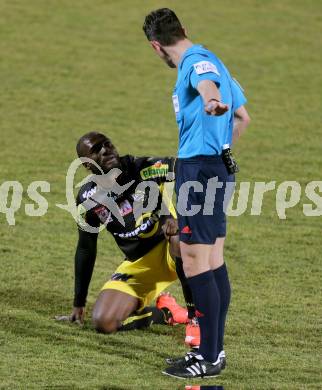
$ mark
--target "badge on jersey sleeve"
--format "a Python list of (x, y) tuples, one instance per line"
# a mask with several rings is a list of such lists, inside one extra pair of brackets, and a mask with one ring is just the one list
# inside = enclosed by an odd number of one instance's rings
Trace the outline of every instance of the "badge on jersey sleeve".
[(180, 109), (178, 95), (172, 95), (173, 104), (174, 108), (174, 110), (176, 114), (179, 113)]
[(100, 207), (94, 208), (94, 211), (99, 218), (101, 222), (102, 223), (106, 225), (113, 221), (113, 219), (110, 211), (105, 208), (107, 207), (102, 206), (98, 206)]
[(214, 73), (220, 76), (220, 74), (216, 66), (212, 63), (208, 61), (201, 61), (193, 65), (196, 72), (199, 75), (206, 73)]

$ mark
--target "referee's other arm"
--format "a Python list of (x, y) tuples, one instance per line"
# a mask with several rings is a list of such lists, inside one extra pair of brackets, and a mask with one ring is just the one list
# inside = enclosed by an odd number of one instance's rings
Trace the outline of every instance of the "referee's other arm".
[(251, 120), (246, 109), (244, 105), (243, 105), (237, 109), (234, 113), (234, 118), (233, 137), (233, 141), (232, 139), (233, 144), (235, 144), (237, 140), (244, 132), (250, 123)]

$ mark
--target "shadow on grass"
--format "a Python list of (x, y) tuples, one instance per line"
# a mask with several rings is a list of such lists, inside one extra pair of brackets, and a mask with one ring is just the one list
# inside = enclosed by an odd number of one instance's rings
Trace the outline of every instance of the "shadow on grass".
[(181, 345), (183, 344), (185, 335), (184, 334), (184, 326), (176, 325), (178, 326), (157, 325), (156, 327), (155, 325), (145, 329), (144, 332), (148, 333), (148, 334), (156, 336), (163, 336), (170, 337), (176, 340), (174, 340), (177, 345)]
[(4, 289), (0, 289), (1, 303), (9, 306), (15, 309), (30, 310), (38, 314), (48, 314), (48, 310), (55, 313), (60, 311), (66, 307), (71, 307), (70, 299), (66, 299), (66, 297), (61, 296), (54, 292), (39, 290), (36, 288), (32, 290)]
[(92, 328), (86, 326), (81, 328), (73, 324), (56, 322), (52, 319), (43, 318), (43, 316), (36, 318), (33, 313), (23, 312), (18, 311), (16, 314), (12, 313), (8, 314), (4, 313), (0, 313), (0, 321), (2, 330), (7, 334), (13, 335), (15, 339), (18, 337), (25, 339), (35, 339), (35, 344), (45, 344), (51, 347), (61, 347), (71, 350), (76, 347), (84, 353), (88, 353), (91, 355), (100, 354), (105, 355), (109, 365), (119, 364), (119, 359), (125, 360), (132, 364), (138, 360), (148, 366), (158, 368), (160, 367), (160, 360), (164, 360), (169, 354), (160, 352), (158, 340), (153, 340), (149, 343), (146, 343), (147, 337), (146, 330), (141, 330), (125, 332), (120, 332), (110, 335), (97, 334)]
[[(92, 354), (101, 353), (110, 357), (109, 361), (113, 364), (114, 358), (120, 358), (132, 363), (138, 359), (145, 364), (151, 367), (159, 368), (161, 363), (170, 353), (161, 352), (159, 346), (168, 341), (159, 339), (169, 337), (172, 344), (183, 345), (184, 328), (155, 325), (146, 329), (120, 332), (111, 335), (97, 334), (90, 324), (90, 318), (86, 321), (84, 326), (80, 327), (74, 324), (56, 322), (53, 318), (54, 314), (61, 314), (62, 309), (70, 306), (70, 300), (59, 296), (56, 292), (32, 290), (14, 289), (1, 289), (2, 303), (8, 308), (7, 315), (4, 310), (0, 315), (1, 328), (8, 334), (18, 337), (35, 339), (37, 343), (43, 343), (55, 346), (70, 348), (76, 346)], [(152, 360), (150, 355), (155, 356)]]
[[(54, 385), (52, 386), (42, 386), (42, 389), (49, 390), (74, 390), (76, 389), (74, 385)], [(103, 386), (95, 386), (94, 390), (128, 390), (131, 388), (129, 387), (122, 387), (110, 385), (106, 386), (102, 385)], [(80, 389), (83, 389), (83, 387), (80, 387)]]
[[(42, 389), (49, 390), (75, 390), (75, 386), (73, 385), (55, 385), (51, 386), (46, 386), (42, 387)], [(95, 387), (95, 389), (100, 390), (129, 390), (129, 387), (110, 386), (111, 385), (106, 386), (102, 385), (103, 386)]]

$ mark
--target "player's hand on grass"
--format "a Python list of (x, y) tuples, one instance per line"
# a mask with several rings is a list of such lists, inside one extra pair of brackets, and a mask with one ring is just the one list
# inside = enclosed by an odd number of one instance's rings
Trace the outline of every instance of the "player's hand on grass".
[(162, 227), (163, 232), (167, 240), (169, 240), (170, 237), (173, 236), (177, 235), (179, 231), (178, 227), (178, 223), (176, 219), (172, 218), (168, 218)]
[(224, 114), (229, 110), (229, 106), (216, 100), (211, 100), (206, 104), (205, 108), (205, 112), (209, 115), (218, 116), (220, 116)]
[(74, 307), (72, 312), (71, 315), (67, 315), (55, 316), (55, 320), (57, 321), (64, 322), (70, 322), (75, 323), (79, 325), (83, 325), (85, 316), (85, 307)]
[(84, 323), (85, 315), (85, 307), (74, 307), (72, 313), (70, 317), (70, 321), (73, 322), (80, 324), (80, 325)]

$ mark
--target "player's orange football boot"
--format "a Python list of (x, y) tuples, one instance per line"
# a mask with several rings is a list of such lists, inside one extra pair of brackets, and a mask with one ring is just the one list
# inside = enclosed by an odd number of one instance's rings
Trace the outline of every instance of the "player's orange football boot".
[(186, 325), (186, 327), (185, 344), (190, 347), (195, 348), (195, 347), (199, 347), (200, 343), (200, 329), (197, 320), (193, 319)]
[(169, 320), (169, 324), (172, 325), (181, 324), (179, 323), (184, 323), (184, 324), (188, 322), (188, 311), (177, 303), (175, 298), (169, 293), (161, 293), (158, 297), (156, 301), (156, 307), (159, 309), (165, 308), (169, 310), (171, 314), (171, 316)]

